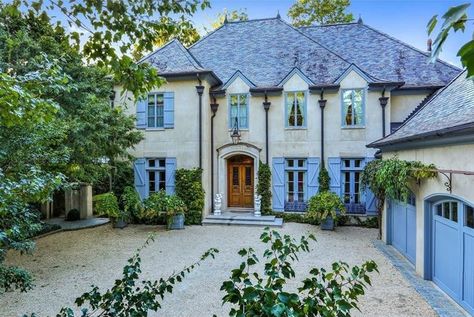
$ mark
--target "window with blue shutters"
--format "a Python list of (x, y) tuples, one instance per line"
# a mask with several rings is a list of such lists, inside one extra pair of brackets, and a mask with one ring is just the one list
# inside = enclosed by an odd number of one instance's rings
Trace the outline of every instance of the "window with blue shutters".
[(166, 168), (165, 159), (158, 159), (154, 158), (152, 159), (148, 159), (147, 162), (146, 173), (147, 171), (147, 181), (148, 179), (147, 186), (149, 195), (150, 195), (161, 190), (166, 190)]
[(147, 128), (164, 128), (164, 97), (162, 93), (154, 93), (148, 95), (147, 110)]

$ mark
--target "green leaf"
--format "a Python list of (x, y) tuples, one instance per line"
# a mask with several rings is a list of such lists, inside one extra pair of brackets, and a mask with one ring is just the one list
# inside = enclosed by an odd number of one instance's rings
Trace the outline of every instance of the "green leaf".
[(427, 25), (428, 36), (429, 35), (430, 35), (436, 26), (438, 21), (437, 16), (438, 18), (438, 15), (434, 15), (430, 20)]

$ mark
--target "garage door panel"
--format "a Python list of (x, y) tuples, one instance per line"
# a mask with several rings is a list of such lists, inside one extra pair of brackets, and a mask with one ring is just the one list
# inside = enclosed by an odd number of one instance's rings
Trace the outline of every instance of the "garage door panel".
[(407, 208), (407, 252), (407, 256), (412, 263), (415, 263), (416, 255), (416, 208), (413, 206), (409, 205)]
[(400, 252), (405, 253), (406, 251), (406, 234), (407, 236), (406, 229), (406, 213), (403, 207), (399, 203), (395, 203), (393, 213), (393, 234), (392, 245), (396, 247)]
[(474, 236), (468, 233), (464, 233), (464, 267), (463, 278), (464, 282), (463, 289), (463, 299), (466, 304), (474, 311)]
[(441, 220), (435, 220), (434, 227), (434, 279), (449, 292), (451, 296), (457, 297), (461, 288), (460, 278), (460, 268), (461, 264), (460, 261), (461, 257), (459, 245), (459, 234), (457, 229), (452, 227), (451, 225)]

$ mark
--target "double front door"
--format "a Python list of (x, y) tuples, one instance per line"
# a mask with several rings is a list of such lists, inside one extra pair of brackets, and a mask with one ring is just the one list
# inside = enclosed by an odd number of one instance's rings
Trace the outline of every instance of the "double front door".
[(253, 160), (240, 159), (228, 160), (228, 175), (227, 179), (228, 183), (228, 207), (253, 208), (254, 192), (254, 169)]

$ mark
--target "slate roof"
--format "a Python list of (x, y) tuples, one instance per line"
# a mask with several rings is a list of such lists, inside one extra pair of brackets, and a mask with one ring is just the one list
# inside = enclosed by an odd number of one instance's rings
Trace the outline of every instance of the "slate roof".
[(176, 73), (198, 71), (205, 70), (199, 63), (189, 52), (177, 39), (173, 39), (165, 45), (138, 62), (146, 61), (159, 69), (160, 73)]
[(460, 75), (455, 78), (451, 83), (439, 91), (412, 117), (408, 120), (397, 130), (388, 136), (369, 145), (369, 147), (381, 147), (415, 140), (431, 136), (440, 136), (451, 131), (460, 131), (461, 129), (474, 127), (474, 81), (466, 78), (467, 71), (463, 71)]
[(338, 79), (348, 69), (355, 68), (366, 76), (373, 83), (399, 82), (406, 83), (404, 87), (423, 86), (444, 86), (459, 73), (460, 69), (440, 61), (433, 64), (427, 64), (429, 55), (361, 23), (355, 23), (310, 27), (297, 29), (278, 18), (261, 19), (238, 22), (229, 22), (209, 34), (187, 49), (178, 40), (173, 40), (153, 53), (141, 60), (149, 62), (157, 67), (161, 74), (207, 71), (212, 71), (224, 85), (238, 71), (257, 87), (278, 87), (285, 77), (297, 68), (314, 86), (335, 84)]
[(212, 69), (224, 83), (228, 81), (234, 73), (238, 70), (257, 86), (276, 86), (296, 67), (301, 71), (315, 84), (332, 83), (350, 64), (337, 55), (278, 18), (272, 18), (228, 23), (190, 47), (190, 51), (200, 62), (204, 67)]
[(418, 86), (444, 86), (454, 77), (459, 74), (460, 69), (440, 60), (435, 63), (428, 63), (429, 54), (419, 50), (403, 42), (360, 22), (353, 23), (306, 27), (300, 28), (304, 33), (326, 46), (347, 60), (368, 72), (371, 76), (388, 81), (405, 81), (405, 87)]

